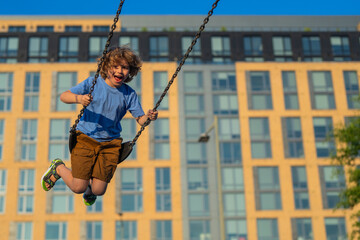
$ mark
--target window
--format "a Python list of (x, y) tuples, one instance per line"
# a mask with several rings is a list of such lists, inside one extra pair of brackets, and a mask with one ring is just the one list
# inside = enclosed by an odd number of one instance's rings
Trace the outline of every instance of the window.
[(80, 26), (65, 26), (65, 32), (80, 32), (82, 31), (82, 27)]
[(254, 178), (255, 188), (256, 210), (280, 210), (282, 207), (280, 189), (279, 174), (278, 167), (254, 167)]
[(152, 36), (154, 37), (150, 37), (150, 54), (149, 52), (150, 57), (150, 61), (163, 62), (168, 61), (169, 59), (169, 48), (168, 37), (164, 36)]
[(204, 113), (204, 96), (199, 94), (195, 94), (193, 95), (188, 94), (184, 96), (184, 100), (185, 104), (184, 103), (185, 113), (187, 115), (199, 115), (199, 114), (203, 115)]
[(58, 52), (59, 60), (57, 61), (62, 62), (78, 62), (79, 50), (79, 38), (77, 37), (60, 37), (59, 40), (59, 54)]
[(288, 36), (274, 36), (272, 39), (273, 49), (274, 57), (275, 61), (284, 62), (288, 61), (292, 61), (292, 53), (291, 38)]
[(68, 140), (69, 136), (70, 124), (70, 120), (68, 119), (51, 119), (50, 122), (50, 129), (49, 150), (49, 159), (51, 160), (56, 158), (60, 158), (64, 160), (68, 160), (69, 158)]
[(135, 76), (134, 76), (133, 80), (131, 82), (127, 83), (130, 87), (134, 89), (138, 96), (140, 103), (141, 101), (142, 84), (141, 72), (140, 72)]
[(199, 115), (203, 115), (205, 110), (204, 102), (203, 87), (203, 83), (202, 74), (199, 72), (184, 72), (184, 93), (185, 91), (184, 100), (184, 107), (185, 113), (188, 117), (188, 115), (193, 115), (199, 117)]
[(329, 157), (331, 153), (335, 152), (335, 143), (333, 139), (331, 141), (327, 139), (329, 138), (332, 133), (333, 129), (332, 125), (332, 121), (331, 117), (314, 117), (313, 120), (315, 138), (315, 142), (317, 157), (320, 158), (325, 157)]
[(238, 98), (236, 94), (228, 95), (230, 94), (217, 94), (213, 96), (213, 113), (218, 115), (222, 114), (227, 115), (238, 115)]
[(40, 72), (27, 72), (26, 75), (25, 91), (24, 98), (24, 111), (27, 112), (33, 112), (38, 111), (39, 99), (40, 76)]
[(109, 26), (105, 25), (103, 26), (93, 26), (93, 32), (109, 32), (110, 29)]
[(245, 207), (245, 201), (244, 194), (243, 192), (241, 192), (236, 193), (223, 193), (223, 198), (224, 216), (227, 217), (234, 217), (241, 216), (245, 217), (245, 212), (246, 214)]
[(347, 99), (348, 107), (350, 109), (356, 109), (360, 108), (360, 104), (357, 100), (359, 96), (359, 87), (357, 73), (356, 71), (344, 71), (343, 73), (344, 75), (345, 87)]
[[(185, 119), (185, 131), (187, 143), (186, 144), (186, 153), (187, 164), (192, 165), (206, 164), (207, 160), (206, 153), (206, 145), (202, 143), (198, 143), (197, 141), (199, 137), (205, 130), (205, 121), (204, 116), (205, 110), (203, 80), (203, 76), (201, 72), (191, 71), (186, 71), (183, 73), (184, 91), (184, 109), (186, 116), (192, 116)], [(197, 183), (197, 179), (190, 183), (190, 178), (188, 184), (188, 189), (196, 190), (198, 182)], [(190, 174), (194, 173), (192, 170)]]
[(324, 209), (333, 209), (340, 200), (339, 196), (346, 186), (344, 174), (344, 171), (342, 167), (334, 166), (321, 166), (319, 167), (321, 187), (323, 200), (323, 205)]
[(325, 224), (326, 236), (326, 240), (341, 239), (346, 239), (348, 238), (346, 230), (345, 218), (325, 218)]
[(12, 100), (13, 80), (13, 73), (1, 72), (0, 73), (0, 111), (5, 112), (7, 112), (11, 110)]
[(186, 118), (185, 123), (186, 133), (185, 131), (187, 140), (198, 140), (199, 136), (203, 133), (205, 132), (205, 119), (203, 118)]
[(350, 53), (349, 38), (346, 36), (332, 36), (330, 39), (333, 57), (334, 59), (334, 61), (351, 61)]
[(260, 62), (264, 61), (263, 55), (263, 51), (262, 38), (259, 36), (248, 36), (244, 37), (244, 47), (245, 61)]
[(302, 38), (302, 44), (304, 59), (304, 61), (311, 61), (315, 62), (318, 61), (322, 61), (320, 37), (316, 36), (305, 36), (303, 37)]
[(310, 95), (311, 99), (312, 109), (316, 109), (320, 110), (325, 109), (336, 109), (335, 104), (334, 93), (331, 75), (329, 71), (310, 71), (308, 74), (309, 79)]
[(102, 56), (103, 49), (106, 44), (107, 40), (107, 38), (105, 37), (99, 37), (91, 36), (93, 37), (89, 37), (89, 61), (96, 62), (98, 58)]
[(230, 239), (239, 240), (246, 240), (247, 238), (247, 233), (246, 220), (244, 219), (236, 219), (232, 220), (226, 220), (225, 223), (225, 229), (226, 239), (232, 240)]
[(186, 153), (187, 164), (193, 165), (206, 164), (207, 162), (206, 144), (201, 143), (188, 142), (186, 145)]
[(29, 38), (28, 57), (28, 62), (36, 62), (34, 63), (42, 62), (46, 62), (48, 61), (47, 56), (48, 58), (48, 38), (46, 37), (31, 37)]
[(212, 79), (213, 101), (213, 110), (214, 114), (229, 115), (238, 115), (239, 110), (238, 109), (238, 101), (236, 91), (236, 84), (235, 73), (231, 72), (212, 72)]
[(222, 167), (221, 171), (222, 179), (222, 190), (225, 191), (243, 191), (244, 189), (243, 170), (243, 168), (239, 167)]
[(170, 168), (157, 168), (155, 169), (156, 181), (156, 210), (159, 211), (171, 211), (171, 183), (170, 178), (171, 180)]
[(209, 196), (205, 193), (190, 193), (192, 194), (188, 194), (188, 200), (189, 212), (189, 216), (194, 217), (206, 216), (210, 216)]
[(67, 239), (67, 223), (65, 222), (46, 222), (46, 228), (45, 239), (48, 240), (63, 240)]
[[(136, 93), (138, 97), (139, 102), (141, 103), (142, 99), (141, 98), (142, 85), (141, 78), (141, 72), (140, 72), (135, 76), (134, 76), (131, 82), (127, 83), (127, 85), (131, 87)], [(96, 73), (92, 74), (95, 75), (95, 74)]]
[(250, 118), (250, 130), (251, 144), (251, 148), (252, 158), (272, 158), (271, 145), (270, 132), (269, 127), (269, 123), (268, 118)]
[[(202, 63), (201, 54), (202, 56), (201, 47), (201, 41), (202, 40), (198, 39), (196, 45), (194, 45), (191, 52), (186, 60), (186, 63), (193, 63), (191, 64), (198, 63)], [(186, 53), (188, 49), (191, 45), (193, 40), (193, 37), (191, 36), (183, 36), (181, 39), (182, 52), (182, 56)]]
[(98, 221), (87, 221), (86, 224), (86, 239), (89, 240), (102, 240), (102, 222)]
[(188, 186), (188, 190), (193, 191), (198, 190), (200, 191), (209, 189), (208, 188), (208, 177), (207, 168), (199, 167), (197, 168), (188, 168), (187, 171)]
[(264, 110), (268, 109), (269, 110), (273, 108), (272, 105), (272, 101), (271, 86), (270, 81), (269, 72), (247, 72), (247, 79), (248, 101), (248, 108), (252, 110)]
[(211, 44), (212, 62), (215, 63), (231, 63), (231, 57), (230, 42), (230, 38), (226, 36), (212, 36), (211, 39)]
[(54, 27), (52, 26), (37, 26), (37, 32), (54, 32)]
[(240, 133), (240, 127), (239, 120), (236, 116), (236, 118), (218, 118), (218, 132), (220, 148), (220, 154), (221, 164), (241, 164), (242, 158), (241, 154)]
[[(137, 123), (135, 119), (131, 118), (123, 118), (121, 121), (121, 129), (122, 127), (121, 135), (122, 139), (123, 137), (123, 142), (132, 141), (135, 136), (136, 136), (137, 130)], [(128, 156), (127, 161), (132, 160), (136, 160), (137, 156), (137, 147), (136, 143), (133, 147), (133, 149), (130, 155)]]
[(21, 131), (21, 141), (19, 145), (21, 152), (20, 150), (21, 158), (20, 156), (21, 161), (35, 161), (36, 157), (37, 132), (37, 119), (24, 119), (21, 121), (21, 126), (19, 130), (17, 131)]
[(282, 71), (282, 78), (284, 95), (285, 109), (288, 110), (295, 110), (299, 109), (298, 95), (297, 90), (296, 78), (295, 73), (294, 71)]
[(3, 169), (0, 169), (0, 214), (6, 213), (5, 212), (5, 202), (6, 198), (7, 176), (7, 170)]
[(159, 160), (163, 159), (165, 160), (169, 160), (170, 158), (170, 136), (169, 119), (163, 118), (159, 119), (153, 123), (153, 134), (154, 132), (153, 149), (154, 153), (153, 154), (153, 159)]
[[(168, 84), (168, 73), (166, 72), (154, 72), (154, 76), (153, 74), (154, 80), (154, 103), (157, 103), (165, 88)], [(169, 102), (168, 95), (166, 95), (163, 99), (160, 106), (159, 105), (158, 110), (168, 110), (169, 108)]]
[(292, 220), (291, 218), (292, 228), (292, 240), (301, 240), (299, 239), (313, 240), (313, 235), (311, 219), (309, 218), (293, 218)]
[(34, 205), (34, 190), (35, 170), (33, 169), (21, 169), (19, 173), (19, 177), (18, 196), (18, 213), (21, 214), (33, 213)]
[(137, 236), (137, 222), (135, 221), (124, 221), (120, 220), (122, 221), (116, 221), (116, 227), (115, 232), (116, 230), (116, 236), (115, 240), (134, 240), (138, 239)]
[(203, 79), (202, 72), (196, 72), (184, 71), (183, 73), (184, 91), (186, 93), (203, 93), (204, 88), (203, 87)]
[(235, 92), (235, 94), (237, 90), (236, 83), (235, 72), (222, 72), (218, 71), (220, 72), (212, 72), (212, 88), (213, 92), (224, 92), (222, 91)]
[(52, 213), (73, 213), (74, 211), (74, 195), (72, 191), (66, 186), (65, 182), (61, 179), (59, 179), (54, 187), (52, 191)]
[(77, 73), (75, 72), (58, 72), (57, 75), (53, 90), (53, 95), (52, 100), (54, 103), (53, 110), (56, 111), (75, 111), (76, 109), (76, 104), (66, 104), (60, 101), (60, 95), (64, 92), (68, 90), (72, 87), (76, 85), (77, 81)]
[(121, 212), (141, 212), (143, 209), (143, 191), (142, 172), (142, 168), (122, 168), (120, 172), (121, 172)]
[(200, 240), (198, 239), (205, 240), (212, 240), (211, 236), (210, 225), (210, 221), (208, 220), (190, 220), (189, 224), (190, 226), (190, 240)]
[(278, 227), (277, 219), (257, 219), (257, 224), (258, 240), (279, 240)]
[(170, 220), (157, 220), (156, 222), (155, 220), (156, 230), (156, 240), (172, 240), (172, 221)]
[(18, 37), (0, 37), (0, 63), (15, 63), (17, 62), (18, 48), (19, 41)]
[(138, 37), (134, 36), (123, 36), (119, 37), (119, 46), (127, 46), (132, 49), (132, 50), (138, 54), (140, 53), (139, 45), (139, 41)]
[(3, 158), (3, 152), (4, 136), (4, 131), (5, 121), (4, 119), (0, 119), (0, 163)]
[(303, 142), (302, 137), (302, 133), (301, 122), (299, 117), (284, 117), (283, 116), (282, 121), (283, 141), (285, 158), (303, 158), (304, 156)]
[(308, 209), (310, 208), (309, 203), (309, 196), (308, 191), (307, 176), (305, 167), (301, 166), (292, 166), (291, 169), (292, 175), (292, 179), (294, 194), (295, 205), (295, 209)]
[(16, 225), (16, 240), (32, 240), (33, 238), (33, 223), (31, 222), (17, 222)]
[(218, 118), (218, 130), (219, 138), (221, 141), (235, 139), (240, 139), (240, 128), (239, 119), (237, 118), (229, 118), (221, 117), (223, 118)]
[(8, 32), (24, 32), (26, 31), (26, 27), (24, 26), (9, 26), (8, 28)]

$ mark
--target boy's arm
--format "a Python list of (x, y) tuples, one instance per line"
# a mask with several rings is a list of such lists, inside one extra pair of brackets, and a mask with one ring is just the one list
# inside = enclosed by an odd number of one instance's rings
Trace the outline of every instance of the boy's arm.
[(146, 121), (148, 118), (152, 121), (156, 120), (158, 116), (158, 111), (154, 111), (150, 109), (151, 110), (148, 110), (147, 114), (140, 117), (137, 117), (136, 120), (137, 121), (139, 125), (143, 126)]
[(60, 95), (60, 100), (65, 103), (70, 104), (75, 104), (73, 103), (81, 104), (84, 106), (88, 106), (93, 98), (88, 95), (89, 94), (81, 95), (80, 95), (73, 93), (69, 90), (68, 90), (64, 92)]

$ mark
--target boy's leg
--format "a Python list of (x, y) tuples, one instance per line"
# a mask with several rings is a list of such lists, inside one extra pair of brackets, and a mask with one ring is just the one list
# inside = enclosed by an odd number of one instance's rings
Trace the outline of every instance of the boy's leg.
[(60, 159), (54, 159), (51, 163), (50, 167), (48, 169), (44, 174), (41, 181), (42, 186), (45, 191), (49, 191), (55, 184), (58, 179), (63, 178), (64, 181), (67, 186), (75, 193), (81, 193), (85, 192), (87, 187), (89, 183), (89, 180), (85, 180), (77, 178), (72, 177), (72, 171), (65, 166), (64, 162)]
[(83, 198), (85, 205), (90, 206), (94, 204), (97, 198), (97, 196), (103, 195), (106, 191), (107, 185), (108, 183), (98, 179), (94, 178), (90, 181), (90, 182), (86, 190), (83, 195)]
[(64, 165), (61, 165), (57, 167), (56, 171), (61, 177), (65, 183), (73, 192), (78, 194), (83, 193), (85, 192), (89, 183), (89, 180), (87, 180), (76, 178), (73, 177), (71, 170)]
[(91, 192), (95, 195), (99, 196), (103, 195), (106, 191), (108, 183), (104, 181), (100, 180), (96, 178), (93, 178), (92, 181), (91, 188)]

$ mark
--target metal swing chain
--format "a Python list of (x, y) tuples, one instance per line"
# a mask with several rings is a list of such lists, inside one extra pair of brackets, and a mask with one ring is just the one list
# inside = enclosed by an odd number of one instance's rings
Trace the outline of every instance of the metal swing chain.
[[(191, 44), (184, 55), (177, 68), (171, 79), (168, 83), (162, 94), (157, 102), (155, 107), (153, 108), (154, 112), (159, 106), (161, 102), (167, 93), (174, 80), (177, 76), (185, 62), (188, 57), (201, 34), (205, 28), (205, 25), (208, 23), (209, 19), (212, 15), (214, 10), (217, 6), (217, 5), (220, 0), (216, 0), (213, 4), (211, 9), (208, 13), (207, 17), (204, 19), (203, 23), (200, 27)], [(148, 118), (144, 124), (143, 124), (138, 132), (132, 141), (130, 142), (130, 146), (132, 147), (138, 139), (145, 128), (147, 126), (150, 124), (151, 120)]]
[[(90, 88), (89, 94), (87, 94), (91, 97), (92, 92), (93, 92), (103, 63), (107, 53), (108, 47), (109, 49), (111, 39), (113, 35), (114, 30), (116, 29), (116, 25), (119, 19), (119, 16), (121, 12), (123, 4), (125, 0), (121, 0), (115, 17), (114, 17), (110, 32), (109, 31), (107, 42), (106, 42), (102, 57), (101, 58), (98, 63), (98, 65), (96, 73), (92, 82), (92, 86)], [(71, 127), (70, 132), (73, 133), (76, 131), (77, 124), (78, 124), (86, 108), (86, 106), (83, 106), (73, 126)]]

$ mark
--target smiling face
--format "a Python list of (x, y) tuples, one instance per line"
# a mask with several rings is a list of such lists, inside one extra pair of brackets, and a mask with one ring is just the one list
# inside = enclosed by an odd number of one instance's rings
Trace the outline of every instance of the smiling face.
[(119, 88), (125, 81), (128, 78), (129, 74), (129, 69), (130, 69), (129, 65), (125, 60), (121, 60), (119, 64), (112, 67), (108, 70), (107, 77), (105, 80), (106, 83), (110, 86), (114, 88)]

